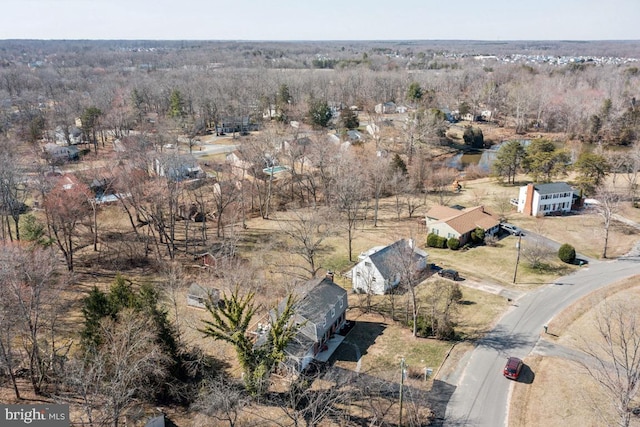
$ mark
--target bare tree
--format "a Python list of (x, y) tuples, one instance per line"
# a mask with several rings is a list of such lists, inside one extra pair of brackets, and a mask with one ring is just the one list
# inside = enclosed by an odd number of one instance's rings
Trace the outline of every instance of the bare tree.
[[(1, 328), (7, 335), (0, 339), (0, 354), (5, 365), (14, 369), (17, 365), (15, 344), (20, 341), (25, 357), (20, 361), (27, 365), (31, 384), (36, 394), (41, 394), (45, 383), (52, 378), (54, 371), (53, 364), (59, 356), (60, 346), (57, 339), (59, 314), (66, 307), (56, 299), (66, 283), (58, 268), (58, 262), (52, 249), (32, 248), (18, 244), (8, 244), (0, 245), (0, 286), (2, 290), (0, 304)], [(14, 381), (14, 390), (19, 397), (17, 386)]]
[(457, 304), (462, 298), (462, 293), (458, 282), (444, 281), (439, 281), (430, 286), (429, 293), (427, 300), (428, 304), (427, 306), (428, 314), (426, 317), (429, 321), (431, 328), (431, 334), (438, 339), (452, 339), (455, 335), (453, 317), (456, 310)]
[(403, 195), (412, 192), (412, 185), (407, 175), (399, 171), (395, 171), (389, 180), (389, 186), (391, 191), (394, 195), (395, 201), (396, 215), (397, 219), (400, 219), (403, 210), (402, 197)]
[(449, 198), (452, 193), (452, 187), (459, 173), (455, 169), (442, 167), (432, 169), (431, 173), (426, 182), (426, 187), (438, 196), (438, 202), (440, 205), (444, 205), (448, 202)]
[(90, 355), (86, 354), (81, 357), (72, 359), (66, 367), (65, 378), (67, 385), (78, 401), (82, 411), (78, 421), (83, 423), (87, 423), (89, 427), (94, 427), (101, 419), (107, 417), (101, 416), (100, 412), (103, 405), (103, 397), (100, 393), (102, 384), (108, 374), (103, 359), (93, 359)]
[(499, 216), (501, 221), (506, 221), (509, 215), (513, 209), (513, 205), (511, 204), (511, 200), (510, 196), (508, 192), (503, 192), (499, 193), (494, 193), (492, 197), (491, 206)]
[(265, 173), (265, 169), (276, 166), (277, 161), (273, 154), (276, 148), (272, 145), (277, 135), (271, 134), (264, 140), (257, 140), (253, 139), (245, 141), (239, 151), (242, 160), (246, 165), (246, 170), (252, 177), (253, 190), (252, 197), (255, 193), (258, 199), (258, 209), (263, 219), (269, 218), (273, 195), (274, 177), (274, 173)]
[(613, 188), (604, 185), (599, 188), (596, 197), (599, 203), (596, 206), (596, 210), (603, 220), (603, 224), (604, 240), (603, 245), (602, 258), (607, 258), (607, 253), (610, 227), (618, 211), (621, 200), (620, 194)]
[(349, 260), (353, 262), (353, 248), (352, 246), (357, 222), (363, 211), (368, 198), (365, 185), (365, 177), (357, 164), (353, 158), (348, 156), (344, 156), (343, 161), (336, 170), (334, 192), (335, 190), (335, 206), (341, 214), (344, 222), (343, 225), (347, 233)]
[(623, 177), (627, 180), (629, 195), (631, 198), (632, 205), (635, 206), (638, 188), (638, 180), (640, 172), (640, 142), (635, 142), (629, 151), (626, 151), (624, 158), (625, 160), (622, 166), (624, 172)]
[[(521, 251), (522, 255), (530, 264), (531, 268), (535, 269), (541, 267), (546, 260), (550, 259), (552, 255), (552, 251), (542, 240), (533, 238), (519, 242), (522, 246)], [(544, 218), (536, 218), (533, 228), (534, 232), (539, 235), (544, 235)]]
[(10, 224), (9, 218), (13, 218), (16, 240), (20, 240), (20, 233), (19, 222), (20, 216), (26, 206), (24, 203), (28, 193), (25, 187), (21, 182), (22, 168), (15, 153), (15, 142), (11, 142), (3, 138), (0, 138), (0, 227), (2, 231), (0, 235), (0, 239), (4, 239), (13, 240), (13, 235)]
[(224, 237), (224, 216), (226, 212), (230, 210), (236, 202), (240, 201), (241, 196), (240, 182), (233, 180), (222, 180), (217, 182), (213, 186), (213, 203), (216, 209), (217, 229), (217, 238)]
[(369, 166), (364, 166), (368, 171), (369, 184), (374, 200), (374, 211), (373, 226), (377, 228), (378, 222), (379, 202), (386, 184), (389, 179), (390, 173), (390, 161), (388, 157), (380, 157), (374, 154), (375, 157), (370, 161)]
[(416, 247), (414, 239), (403, 239), (398, 241), (391, 246), (392, 251), (390, 254), (392, 261), (393, 268), (396, 273), (399, 284), (402, 288), (408, 291), (411, 306), (412, 328), (413, 337), (417, 336), (419, 304), (416, 288), (420, 283), (422, 278), (422, 273), (426, 265), (420, 265), (420, 261), (424, 259), (424, 253)]
[(349, 407), (352, 394), (354, 393), (351, 386), (355, 380), (354, 375), (339, 371), (330, 371), (326, 373), (311, 376), (303, 375), (294, 380), (288, 390), (276, 399), (275, 406), (279, 406), (294, 426), (314, 427), (323, 425), (330, 418), (338, 418), (343, 412), (345, 407)]
[[(609, 404), (613, 406), (617, 415), (617, 425), (624, 427), (630, 426), (632, 405), (640, 389), (640, 319), (637, 313), (637, 307), (633, 306), (628, 302), (621, 301), (612, 303), (605, 301), (603, 307), (598, 311), (595, 323), (595, 327), (597, 332), (596, 339), (583, 340), (581, 348), (590, 358), (580, 364), (590, 376), (599, 386), (609, 399), (606, 403), (598, 401), (598, 404)], [(600, 416), (605, 415), (600, 410)], [(606, 424), (611, 421), (605, 419)]]
[(93, 369), (104, 369), (105, 373), (98, 392), (103, 396), (105, 405), (104, 415), (111, 425), (118, 427), (122, 416), (125, 411), (137, 398), (152, 395), (157, 386), (168, 374), (169, 356), (162, 350), (161, 346), (157, 341), (151, 318), (127, 309), (119, 312), (117, 321), (106, 317), (101, 323), (101, 334), (103, 341), (99, 350), (94, 352), (91, 363)]
[(231, 427), (239, 425), (238, 417), (242, 407), (246, 405), (247, 398), (242, 387), (223, 378), (211, 378), (205, 381), (200, 389), (200, 393), (192, 406), (193, 409)]
[(164, 294), (169, 301), (173, 317), (173, 324), (176, 338), (180, 340), (182, 336), (181, 319), (178, 308), (179, 306), (179, 301), (183, 296), (185, 280), (184, 273), (181, 265), (175, 261), (163, 264), (164, 290)]
[(289, 246), (292, 253), (304, 259), (305, 265), (301, 267), (305, 274), (306, 279), (315, 277), (320, 268), (318, 264), (318, 258), (324, 246), (323, 243), (327, 237), (333, 234), (331, 223), (326, 216), (328, 214), (317, 209), (308, 209), (304, 211), (295, 211), (291, 220), (279, 220), (279, 225), (283, 234), (288, 237), (291, 242)]
[(0, 269), (0, 303), (0, 365), (4, 372), (8, 373), (16, 399), (21, 399), (16, 376), (16, 371), (21, 361), (19, 353), (15, 346), (14, 341), (16, 341), (19, 335), (19, 326), (15, 310), (12, 303), (9, 302), (13, 300), (11, 295), (10, 288), (6, 285), (4, 276), (8, 273), (2, 266)]
[(74, 252), (77, 245), (77, 227), (84, 219), (88, 217), (90, 210), (90, 205), (89, 201), (91, 197), (88, 187), (79, 182), (64, 185), (64, 181), (60, 181), (49, 193), (45, 195), (44, 206), (50, 238), (53, 238), (64, 257), (69, 271), (72, 271), (74, 267)]

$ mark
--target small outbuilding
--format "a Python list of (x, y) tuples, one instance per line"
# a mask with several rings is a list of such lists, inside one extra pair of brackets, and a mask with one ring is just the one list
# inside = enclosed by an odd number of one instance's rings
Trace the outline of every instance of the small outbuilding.
[(206, 288), (196, 283), (192, 283), (189, 288), (187, 295), (187, 305), (191, 307), (202, 308), (202, 309), (206, 308), (207, 303), (213, 304), (217, 304), (220, 298), (220, 293), (218, 289), (212, 288)]
[(178, 427), (173, 422), (164, 415), (161, 415), (148, 420), (144, 427)]

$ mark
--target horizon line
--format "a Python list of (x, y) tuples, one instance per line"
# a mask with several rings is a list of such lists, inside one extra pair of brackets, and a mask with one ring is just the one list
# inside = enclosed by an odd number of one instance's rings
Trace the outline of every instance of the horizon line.
[(491, 42), (493, 43), (498, 42), (502, 43), (509, 42), (572, 42), (577, 43), (600, 42), (638, 42), (640, 39), (443, 39), (336, 39), (206, 39), (192, 38), (177, 39), (169, 38), (165, 39), (161, 38), (28, 38), (0, 38), (0, 42), (13, 41), (56, 41), (60, 42), (73, 41), (118, 41), (171, 42), (248, 42), (265, 43), (270, 42), (289, 43), (312, 42), (389, 42)]

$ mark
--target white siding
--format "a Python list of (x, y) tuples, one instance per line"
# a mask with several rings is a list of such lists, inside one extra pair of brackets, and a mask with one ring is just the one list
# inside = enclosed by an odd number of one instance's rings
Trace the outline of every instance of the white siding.
[(369, 258), (367, 257), (356, 265), (352, 271), (352, 282), (353, 290), (362, 292), (383, 295), (386, 290), (385, 281), (381, 274), (375, 267)]

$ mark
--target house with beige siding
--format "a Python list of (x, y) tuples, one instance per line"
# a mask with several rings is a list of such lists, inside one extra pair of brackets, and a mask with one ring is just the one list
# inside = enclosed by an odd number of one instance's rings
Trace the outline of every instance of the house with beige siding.
[(485, 210), (484, 206), (479, 206), (461, 209), (457, 209), (440, 205), (434, 207), (427, 212), (425, 220), (428, 234), (432, 233), (447, 238), (456, 238), (460, 240), (460, 244), (463, 245), (469, 242), (471, 238), (471, 233), (477, 228), (482, 228), (486, 235), (495, 235), (499, 230), (500, 220)]

